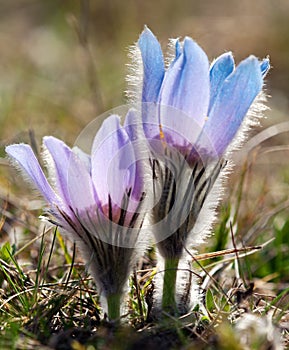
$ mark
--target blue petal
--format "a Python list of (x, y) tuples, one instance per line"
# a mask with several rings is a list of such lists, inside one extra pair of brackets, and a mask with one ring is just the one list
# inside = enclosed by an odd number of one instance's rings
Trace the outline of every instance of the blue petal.
[(218, 57), (213, 63), (210, 70), (210, 87), (211, 85), (210, 94), (210, 102), (208, 114), (209, 114), (216, 97), (221, 88), (222, 85), (225, 79), (233, 72), (234, 68), (234, 60), (232, 54), (229, 52)]
[(181, 55), (183, 52), (183, 46), (179, 39), (172, 39), (171, 41), (172, 43), (175, 42), (174, 47), (175, 45), (175, 56), (170, 63), (170, 64), (169, 68), (174, 65), (174, 64)]
[(151, 32), (146, 26), (138, 41), (138, 45), (141, 51), (142, 58), (143, 64), (143, 81), (142, 102), (155, 102), (157, 101), (160, 89), (163, 79), (165, 71), (164, 62), (163, 56), (160, 44), (152, 32)]
[(62, 204), (54, 191), (48, 182), (40, 166), (38, 161), (33, 152), (30, 146), (25, 144), (15, 144), (6, 147), (6, 151), (9, 156), (14, 159), (21, 168), (28, 176), (32, 183), (41, 193), (48, 203), (52, 205), (57, 205), (61, 208), (63, 207)]
[(270, 62), (269, 58), (265, 58), (265, 60), (264, 58), (260, 64), (261, 74), (262, 72), (263, 77), (265, 77), (270, 68)]
[[(250, 57), (241, 62), (236, 69), (224, 82), (220, 91), (215, 100), (199, 141), (199, 147), (207, 147), (209, 151), (215, 151), (219, 155), (223, 154), (223, 153), (231, 141), (238, 130), (246, 114), (255, 98), (262, 89), (263, 81), (259, 63), (256, 57), (250, 55)], [(213, 146), (213, 150), (209, 148)]]
[(175, 59), (176, 59), (182, 54), (183, 50), (181, 44), (180, 45), (179, 39), (177, 39), (175, 45)]
[[(190, 38), (186, 38), (183, 47), (183, 52), (175, 62), (168, 70), (165, 76), (160, 95), (159, 104), (161, 105), (174, 107), (176, 110), (180, 110), (190, 118), (194, 120), (195, 124), (201, 126), (204, 124), (208, 109), (210, 89), (209, 82), (209, 64), (208, 59), (204, 51)], [(166, 116), (163, 112), (160, 117), (160, 124), (170, 127), (172, 115), (166, 120)], [(194, 143), (195, 134), (192, 129), (193, 134), (190, 141)]]

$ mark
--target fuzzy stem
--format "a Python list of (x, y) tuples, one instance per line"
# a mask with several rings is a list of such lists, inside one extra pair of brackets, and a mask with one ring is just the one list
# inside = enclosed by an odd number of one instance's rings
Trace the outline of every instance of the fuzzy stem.
[(176, 283), (177, 273), (179, 262), (179, 258), (170, 259), (169, 258), (165, 259), (165, 266), (163, 286), (162, 305), (162, 310), (171, 314), (177, 314), (176, 293)]
[(111, 294), (107, 296), (107, 307), (108, 317), (110, 321), (115, 321), (119, 320), (120, 316), (120, 310), (121, 298), (121, 294)]

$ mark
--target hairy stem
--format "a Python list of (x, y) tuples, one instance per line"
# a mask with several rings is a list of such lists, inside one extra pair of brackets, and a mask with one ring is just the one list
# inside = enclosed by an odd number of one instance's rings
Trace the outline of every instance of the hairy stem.
[(120, 312), (121, 296), (120, 294), (111, 294), (106, 297), (107, 301), (107, 307), (108, 317), (110, 321), (115, 321), (119, 320), (120, 316)]
[(179, 262), (179, 258), (170, 259), (166, 258), (165, 261), (164, 281), (163, 285), (162, 306), (163, 311), (167, 312), (171, 314), (177, 314), (176, 291), (176, 283), (177, 273)]

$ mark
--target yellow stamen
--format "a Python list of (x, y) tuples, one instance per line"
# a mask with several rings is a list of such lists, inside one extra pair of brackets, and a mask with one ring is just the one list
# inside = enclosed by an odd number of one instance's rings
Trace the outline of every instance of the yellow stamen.
[(163, 131), (162, 126), (163, 125), (159, 124), (159, 133), (161, 142), (164, 148), (166, 148), (166, 147), (167, 143), (166, 145), (165, 135)]
[(165, 139), (165, 136), (162, 129), (162, 125), (160, 124), (159, 123), (160, 135), (160, 139), (163, 140)]

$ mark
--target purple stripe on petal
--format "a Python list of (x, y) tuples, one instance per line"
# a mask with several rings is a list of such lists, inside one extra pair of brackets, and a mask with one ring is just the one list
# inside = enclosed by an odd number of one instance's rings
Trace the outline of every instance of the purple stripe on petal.
[(210, 102), (208, 114), (209, 114), (216, 97), (218, 93), (221, 89), (221, 87), (225, 79), (233, 72), (234, 68), (234, 60), (232, 55), (230, 51), (218, 57), (213, 63), (210, 69)]
[(142, 102), (156, 102), (158, 98), (159, 92), (161, 86), (165, 71), (163, 56), (160, 44), (152, 32), (146, 27), (145, 28), (138, 41), (138, 45), (141, 51), (142, 58), (143, 64), (143, 83)]
[(7, 154), (17, 162), (21, 168), (28, 176), (32, 183), (41, 193), (48, 203), (62, 207), (59, 199), (54, 191), (48, 182), (40, 166), (38, 161), (33, 152), (30, 146), (25, 144), (15, 144), (6, 147)]
[(199, 147), (210, 147), (208, 143), (210, 141), (218, 155), (222, 155), (238, 130), (246, 114), (255, 98), (262, 89), (263, 81), (259, 63), (256, 57), (250, 55), (250, 57), (241, 62), (233, 73), (225, 80), (212, 108), (207, 121), (204, 127), (203, 132), (198, 142)]

